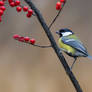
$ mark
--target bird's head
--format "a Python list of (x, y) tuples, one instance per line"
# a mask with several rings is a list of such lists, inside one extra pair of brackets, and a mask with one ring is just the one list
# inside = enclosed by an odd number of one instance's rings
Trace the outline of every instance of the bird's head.
[(66, 29), (61, 29), (58, 31), (55, 32), (61, 37), (66, 36), (68, 36), (74, 34), (70, 29), (64, 28)]

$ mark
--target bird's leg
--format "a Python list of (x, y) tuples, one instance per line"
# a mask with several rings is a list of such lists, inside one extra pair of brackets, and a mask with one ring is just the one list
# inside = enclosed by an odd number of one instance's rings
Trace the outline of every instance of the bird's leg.
[(70, 68), (72, 70), (73, 67), (77, 59), (76, 57), (75, 57), (73, 62)]

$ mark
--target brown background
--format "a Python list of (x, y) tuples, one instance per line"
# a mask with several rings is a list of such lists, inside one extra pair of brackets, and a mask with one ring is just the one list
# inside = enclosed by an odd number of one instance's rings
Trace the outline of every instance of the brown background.
[[(53, 49), (49, 48), (47, 49), (43, 49), (35, 47), (15, 41), (16, 40), (12, 39), (12, 35), (16, 34), (16, 33), (24, 36), (28, 36), (36, 39), (36, 42), (42, 45), (48, 45), (49, 41), (44, 32), (42, 28), (36, 18), (37, 17), (33, 17), (30, 19), (26, 18), (26, 14), (24, 14), (24, 12), (18, 14), (15, 8), (10, 8), (9, 6), (5, 6), (7, 7), (7, 11), (6, 11), (4, 16), (3, 17), (3, 21), (0, 25), (0, 92), (75, 92), (75, 90), (65, 72), (56, 55), (53, 50)], [(51, 30), (56, 41), (58, 40), (58, 36), (55, 33), (55, 31), (60, 29), (61, 28), (68, 28), (72, 29), (83, 42), (87, 48), (90, 54), (92, 55), (92, 0), (67, 0), (67, 3), (64, 8), (58, 19), (57, 19), (55, 23), (52, 27)], [(86, 58), (82, 58), (78, 59), (73, 69), (73, 71), (80, 84), (84, 91), (85, 92), (91, 92), (92, 88), (92, 60), (90, 60)], [(57, 0), (32, 0), (35, 4), (40, 10), (44, 17), (48, 25), (49, 25), (52, 19), (53, 19), (57, 12), (55, 9), (55, 7)], [(68, 56), (64, 54), (64, 55), (70, 66), (72, 63), (73, 59)], [(23, 2), (22, 2), (22, 3), (26, 4)]]

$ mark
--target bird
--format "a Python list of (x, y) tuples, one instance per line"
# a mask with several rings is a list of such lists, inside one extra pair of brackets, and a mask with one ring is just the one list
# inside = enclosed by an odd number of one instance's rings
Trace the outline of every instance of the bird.
[(69, 55), (70, 56), (74, 58), (74, 60), (70, 68), (72, 70), (73, 67), (77, 59), (77, 58), (82, 57), (87, 57), (91, 59), (92, 61), (92, 56), (89, 55), (87, 49), (86, 48), (80, 40), (75, 34), (75, 33), (71, 31), (71, 30), (67, 28), (62, 28), (64, 29), (61, 29), (58, 31), (55, 32), (59, 35), (59, 40), (58, 40), (60, 51), (62, 51)]

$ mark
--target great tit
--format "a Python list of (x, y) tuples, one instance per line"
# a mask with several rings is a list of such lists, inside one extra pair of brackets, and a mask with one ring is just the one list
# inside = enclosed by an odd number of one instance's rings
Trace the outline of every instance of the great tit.
[(74, 58), (74, 62), (73, 62), (71, 67), (70, 68), (72, 69), (74, 64), (78, 57), (87, 57), (91, 59), (92, 61), (92, 56), (89, 55), (87, 51), (87, 50), (83, 44), (74, 33), (74, 31), (73, 33), (70, 29), (64, 28), (66, 29), (60, 29), (60, 30), (56, 32), (59, 36), (60, 37), (58, 41), (59, 42), (59, 46), (61, 50), (62, 51), (63, 51), (70, 56)]

